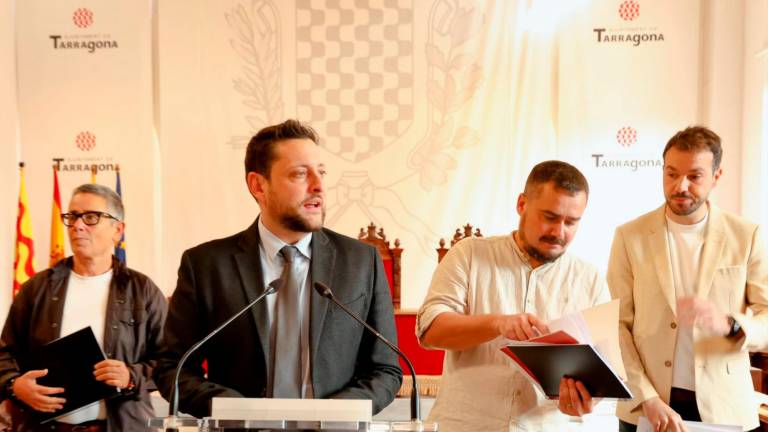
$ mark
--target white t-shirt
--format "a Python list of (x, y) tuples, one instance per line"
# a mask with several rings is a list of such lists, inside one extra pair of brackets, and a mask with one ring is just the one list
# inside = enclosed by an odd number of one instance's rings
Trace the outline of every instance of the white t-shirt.
[[(68, 282), (61, 326), (61, 337), (68, 335), (89, 326), (91, 327), (100, 346), (103, 350), (103, 345), (109, 289), (113, 273), (112, 269), (98, 276), (81, 276), (71, 270)], [(106, 419), (106, 407), (104, 401), (98, 401), (60, 418), (56, 421), (73, 424), (77, 424), (88, 421), (100, 419)]]
[[(675, 291), (677, 299), (695, 296), (696, 283), (699, 272), (701, 254), (705, 239), (706, 227), (708, 220), (708, 213), (703, 220), (691, 225), (678, 224), (667, 217), (667, 232)], [(673, 366), (672, 386), (689, 390), (695, 391), (695, 378), (693, 340), (693, 330), (691, 326), (682, 326), (678, 327)]]

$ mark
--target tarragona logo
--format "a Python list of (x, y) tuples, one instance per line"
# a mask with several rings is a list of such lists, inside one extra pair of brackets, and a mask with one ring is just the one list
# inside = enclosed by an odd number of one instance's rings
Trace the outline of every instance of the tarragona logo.
[(636, 19), (639, 15), (640, 7), (639, 3), (633, 0), (625, 0), (619, 7), (619, 13), (620, 17), (626, 21), (632, 21)]
[(629, 147), (633, 145), (637, 142), (637, 130), (631, 127), (628, 126), (620, 128), (617, 132), (616, 137), (617, 143), (624, 147)]
[(94, 19), (92, 11), (86, 8), (79, 8), (74, 11), (72, 18), (75, 25), (80, 28), (86, 28), (93, 24)]
[(91, 132), (87, 131), (83, 131), (77, 135), (75, 141), (77, 148), (83, 151), (89, 151), (96, 147), (96, 139), (95, 135)]

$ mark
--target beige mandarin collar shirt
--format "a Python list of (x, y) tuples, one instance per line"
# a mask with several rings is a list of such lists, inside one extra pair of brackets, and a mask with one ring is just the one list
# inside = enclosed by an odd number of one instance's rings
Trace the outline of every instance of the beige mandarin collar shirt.
[[(524, 253), (517, 246), (512, 235), (493, 237), (465, 239), (454, 245), (435, 271), (427, 296), (418, 314), (416, 333), (420, 339), (435, 318), (441, 313), (452, 312), (469, 315), (530, 313), (546, 321), (611, 300), (607, 286), (595, 267), (567, 253), (555, 261), (532, 269)], [(492, 341), (464, 351), (447, 351), (440, 391), (430, 415), (430, 420), (439, 422), (442, 431), (469, 431), (560, 430), (568, 417), (558, 412), (556, 401), (549, 401), (533, 387), (510, 359), (497, 348), (498, 342)]]

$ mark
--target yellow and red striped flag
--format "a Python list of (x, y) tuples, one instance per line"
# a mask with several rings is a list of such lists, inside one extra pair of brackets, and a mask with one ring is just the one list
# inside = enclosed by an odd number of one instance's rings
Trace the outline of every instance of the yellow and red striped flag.
[(53, 197), (51, 219), (50, 242), (50, 256), (49, 267), (53, 267), (57, 262), (65, 257), (64, 232), (64, 227), (61, 218), (62, 211), (59, 187), (57, 166), (53, 164)]
[(20, 187), (16, 228), (16, 239), (14, 259), (14, 270), (13, 295), (15, 296), (20, 289), (22, 284), (35, 274), (34, 267), (34, 246), (32, 238), (32, 232), (31, 219), (29, 213), (29, 207), (25, 184), (24, 171), (24, 162), (19, 162), (20, 174)]
[(93, 184), (97, 183), (97, 165), (95, 164), (94, 163), (91, 167), (91, 183)]

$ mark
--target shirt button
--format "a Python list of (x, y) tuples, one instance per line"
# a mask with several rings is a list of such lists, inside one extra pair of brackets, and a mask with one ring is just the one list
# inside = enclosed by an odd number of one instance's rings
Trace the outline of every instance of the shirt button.
[(52, 329), (53, 328), (57, 328), (58, 327), (58, 323), (55, 323), (55, 322), (51, 324)]
[(58, 296), (54, 296), (53, 298), (52, 296), (52, 301), (58, 301), (59, 299), (59, 297)]
[(677, 324), (674, 322), (673, 321), (670, 325), (670, 326), (672, 329), (676, 329), (677, 328)]
[(118, 327), (117, 325), (112, 325), (111, 328), (116, 330)]
[(108, 352), (107, 354), (106, 352), (106, 356), (109, 358), (113, 357), (112, 356), (112, 352)]
[(670, 367), (672, 366), (672, 362), (668, 360), (667, 361), (666, 360), (664, 364), (666, 367)]
[(120, 304), (124, 304), (125, 302), (125, 300), (124, 299), (121, 299), (117, 300), (117, 303)]

